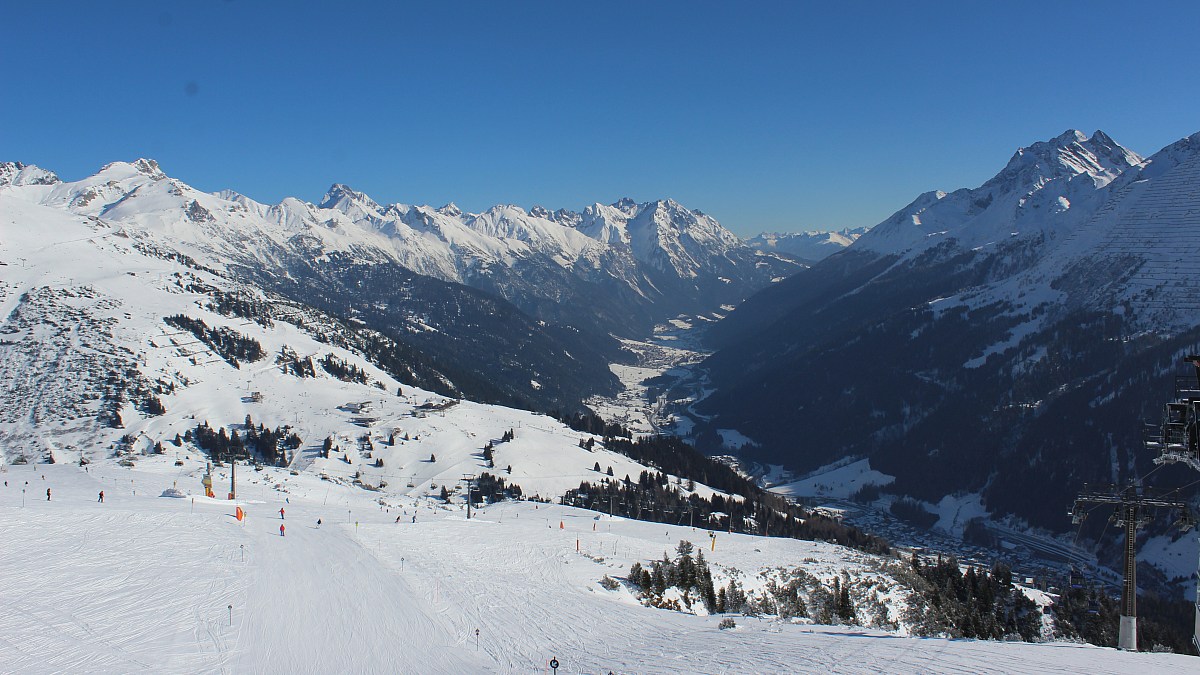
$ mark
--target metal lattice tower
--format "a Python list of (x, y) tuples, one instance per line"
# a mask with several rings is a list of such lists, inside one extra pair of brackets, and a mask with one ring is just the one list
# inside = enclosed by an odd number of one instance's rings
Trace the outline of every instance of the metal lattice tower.
[(1148, 508), (1168, 508), (1180, 510), (1178, 525), (1184, 529), (1190, 529), (1194, 523), (1185, 500), (1172, 497), (1168, 494), (1158, 495), (1134, 483), (1122, 487), (1110, 485), (1095, 487), (1087, 485), (1076, 499), (1071, 514), (1073, 523), (1080, 524), (1086, 518), (1088, 505), (1114, 505), (1118, 508), (1114, 516), (1116, 525), (1125, 529), (1125, 546), (1122, 603), (1118, 648), (1136, 652), (1136, 529), (1150, 522)]

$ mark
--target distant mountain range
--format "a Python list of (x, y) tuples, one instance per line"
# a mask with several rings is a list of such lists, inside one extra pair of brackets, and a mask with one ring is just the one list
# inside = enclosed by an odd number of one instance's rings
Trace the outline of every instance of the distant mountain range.
[[(165, 316), (191, 315), (202, 308), (245, 322), (298, 323), (311, 338), (337, 345), (401, 382), (446, 395), (540, 411), (578, 412), (589, 395), (614, 393), (620, 386), (608, 365), (628, 358), (616, 337), (646, 337), (655, 325), (681, 314), (719, 316), (750, 294), (801, 267), (788, 256), (751, 249), (709, 216), (669, 200), (637, 204), (628, 199), (575, 212), (500, 206), (472, 215), (455, 208), (380, 204), (346, 186), (334, 185), (319, 205), (290, 198), (269, 206), (233, 192), (205, 193), (165, 174), (154, 160), (112, 163), (80, 181), (64, 182), (49, 170), (18, 163), (0, 163), (0, 317), (3, 403), (23, 445), (38, 445), (38, 418), (64, 406), (59, 397), (75, 398), (67, 408), (89, 411), (104, 426), (146, 404), (167, 375), (146, 365), (145, 335), (162, 331)], [(35, 328), (34, 315), (47, 324), (97, 326), (88, 339), (94, 355), (76, 353), (79, 338)], [(29, 397), (39, 383), (62, 377), (67, 366), (80, 370), (75, 385)], [(229, 365), (210, 357), (207, 378)], [(67, 230), (79, 235), (69, 243), (58, 238)], [(144, 312), (142, 297), (158, 299)]]
[(762, 233), (745, 241), (746, 243), (757, 250), (783, 253), (789, 255), (806, 264), (814, 263), (842, 250), (851, 244), (869, 229), (865, 227), (848, 228), (837, 231), (794, 232), (784, 233)]
[[(841, 251), (750, 298), (707, 334), (717, 351), (704, 365), (714, 392), (697, 406), (708, 418), (699, 429), (701, 443), (715, 451), (721, 429), (736, 429), (755, 442), (741, 450), (748, 457), (805, 472), (847, 456), (870, 457), (871, 467), (897, 478), (886, 490), (932, 502), (977, 492), (993, 516), (1011, 514), (1056, 530), (1071, 526), (1063, 511), (1084, 481), (1118, 481), (1149, 473), (1153, 457), (1140, 446), (1142, 418), (1155, 418), (1172, 389), (1182, 356), (1200, 342), (1200, 133), (1181, 140), (1145, 159), (1098, 131), (1091, 136), (1070, 131), (1017, 151), (1003, 171), (977, 188), (925, 193)], [(1155, 479), (1166, 486), (1181, 476), (1178, 468), (1164, 468)]]
[[(628, 358), (616, 337), (643, 337), (657, 324), (685, 313), (719, 320), (706, 334), (716, 353), (708, 360), (697, 440), (715, 451), (730, 428), (753, 442), (741, 451), (750, 458), (806, 470), (849, 456), (870, 457), (872, 468), (897, 477), (887, 489), (933, 502), (953, 494), (977, 492), (989, 510), (1060, 528), (1063, 496), (1086, 480), (1115, 480), (1148, 472), (1150, 459), (1136, 445), (1140, 419), (1155, 412), (1183, 353), (1200, 341), (1200, 242), (1200, 134), (1143, 159), (1104, 134), (1069, 133), (1020, 149), (998, 175), (977, 188), (925, 193), (873, 229), (820, 234), (763, 235), (744, 243), (709, 216), (669, 200), (591, 205), (580, 212), (500, 205), (472, 215), (454, 206), (383, 205), (345, 185), (334, 185), (318, 205), (291, 198), (268, 206), (231, 191), (204, 193), (166, 175), (152, 159), (113, 163), (81, 181), (63, 182), (49, 170), (17, 163), (0, 164), (0, 326), (7, 428), (35, 447), (43, 419), (63, 401), (103, 422), (136, 412), (172, 378), (150, 366), (143, 340), (169, 315), (215, 313), (233, 322), (282, 321), (403, 383), (450, 396), (537, 410), (580, 410), (586, 397), (620, 387), (608, 364)], [(91, 373), (60, 393), (30, 394), (64, 369)]]

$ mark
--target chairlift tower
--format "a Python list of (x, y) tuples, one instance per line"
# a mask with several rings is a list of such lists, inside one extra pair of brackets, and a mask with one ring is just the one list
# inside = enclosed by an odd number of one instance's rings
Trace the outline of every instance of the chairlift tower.
[(1085, 484), (1083, 491), (1078, 496), (1070, 513), (1073, 523), (1080, 524), (1087, 516), (1087, 505), (1113, 505), (1118, 508), (1113, 517), (1117, 526), (1125, 529), (1125, 546), (1123, 572), (1123, 585), (1118, 645), (1119, 650), (1137, 651), (1136, 620), (1136, 529), (1151, 521), (1147, 508), (1167, 508), (1178, 509), (1180, 513), (1178, 524), (1184, 531), (1195, 525), (1185, 500), (1156, 494), (1133, 482), (1123, 487), (1113, 485), (1094, 487)]
[[(1147, 424), (1143, 429), (1143, 440), (1146, 448), (1158, 452), (1158, 457), (1154, 460), (1156, 464), (1182, 463), (1200, 472), (1200, 355), (1190, 354), (1184, 357), (1184, 362), (1192, 365), (1195, 371), (1194, 375), (1175, 375), (1175, 399), (1165, 404), (1160, 424)], [(1193, 643), (1200, 652), (1200, 560), (1197, 561)]]
[(465, 483), (466, 487), (466, 499), (467, 513), (466, 517), (469, 521), (472, 516), (472, 502), (471, 497), (472, 493), (472, 489), (476, 476), (472, 474), (463, 474), (463, 478), (459, 481)]

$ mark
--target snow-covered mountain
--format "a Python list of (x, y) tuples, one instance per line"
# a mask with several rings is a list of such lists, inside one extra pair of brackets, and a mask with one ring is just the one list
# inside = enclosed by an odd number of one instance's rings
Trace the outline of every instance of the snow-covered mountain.
[(468, 285), (499, 295), (536, 318), (638, 337), (656, 323), (683, 312), (704, 313), (734, 302), (797, 268), (790, 260), (750, 249), (712, 218), (668, 200), (638, 204), (626, 199), (609, 206), (594, 204), (580, 213), (501, 205), (477, 214), (465, 213), (452, 204), (439, 208), (398, 204), (383, 205), (344, 185), (334, 184), (318, 206), (290, 198), (268, 206), (231, 191), (208, 195), (166, 175), (152, 159), (129, 163), (117, 162), (82, 180), (65, 183), (36, 167), (7, 163), (0, 174), (0, 184), (20, 188), (18, 197), (168, 238), (195, 257), (210, 257), (221, 267), (279, 273), (297, 260), (311, 264), (341, 253), (360, 263), (395, 264), (422, 275)]
[[(402, 331), (445, 370), (453, 363), (470, 366), (476, 386), (464, 390), (477, 398), (546, 410), (577, 408), (588, 395), (610, 392), (617, 386), (607, 364), (620, 358), (620, 346), (611, 336), (644, 337), (656, 324), (679, 315), (712, 313), (797, 268), (788, 258), (754, 252), (712, 219), (669, 200), (638, 205), (625, 199), (612, 206), (593, 205), (580, 214), (500, 205), (478, 214), (465, 213), (452, 204), (439, 208), (393, 204), (384, 206), (344, 185), (334, 185), (318, 205), (291, 198), (269, 206), (231, 191), (206, 194), (166, 175), (154, 160), (141, 159), (131, 163), (116, 162), (81, 180), (63, 183), (51, 172), (19, 163), (0, 164), (0, 187), (6, 199), (90, 220), (141, 243), (145, 248), (181, 255), (225, 277), (308, 304), (335, 316), (356, 318), (384, 331)], [(435, 339), (430, 331), (411, 330), (416, 315), (455, 341)]]
[[(711, 429), (736, 429), (754, 442), (743, 451), (761, 460), (806, 471), (845, 456), (870, 457), (872, 467), (897, 478), (887, 489), (935, 504), (947, 496), (978, 493), (992, 516), (1015, 514), (1032, 523), (1059, 531), (1071, 526), (1059, 513), (1083, 482), (1118, 481), (1150, 472), (1154, 456), (1141, 450), (1140, 427), (1172, 393), (1180, 357), (1200, 340), (1200, 134), (1188, 137), (1144, 159), (1098, 131), (1090, 137), (1073, 131), (1019, 150), (1001, 172), (978, 188), (925, 193), (842, 251), (751, 298), (708, 333), (720, 349), (706, 364), (717, 392), (700, 404)], [(1175, 469), (1162, 469), (1155, 478), (1167, 485), (1181, 478)]]
[(796, 232), (778, 233), (763, 233), (746, 240), (747, 244), (757, 250), (783, 253), (792, 256), (805, 263), (814, 263), (844, 249), (860, 237), (869, 228), (862, 227), (831, 231)]
[(958, 246), (968, 248), (1006, 240), (1012, 237), (1027, 237), (1070, 231), (1086, 221), (1108, 194), (1103, 188), (1128, 169), (1141, 166), (1145, 160), (1098, 130), (1090, 138), (1078, 131), (1069, 130), (1056, 138), (1019, 149), (1000, 173), (977, 188), (957, 190), (951, 193), (937, 191), (924, 193), (907, 206), (867, 232), (855, 246), (855, 250), (887, 254), (916, 255), (947, 240), (954, 240)]
[[(505, 300), (447, 280), (464, 270), (572, 270), (596, 255), (602, 269), (628, 246), (632, 282), (713, 278), (740, 265), (741, 250), (705, 217), (672, 204), (618, 204), (589, 222), (619, 243), (611, 246), (587, 234), (586, 214), (525, 217), (513, 206), (470, 216), (452, 207), (379, 207), (363, 195), (335, 187), (324, 207), (291, 200), (267, 207), (230, 192), (207, 195), (169, 178), (151, 161), (139, 159), (69, 185), (32, 166), (0, 166), (0, 497), (0, 537), (9, 544), (1, 571), (0, 661), (21, 671), (365, 670), (410, 669), (426, 672), (529, 672), (556, 658), (578, 673), (600, 667), (649, 672), (790, 672), (798, 661), (822, 668), (929, 672), (928, 644), (948, 672), (995, 660), (1032, 670), (1072, 654), (1071, 666), (1100, 673), (1113, 658), (1171, 673), (1188, 665), (1173, 655), (1113, 655), (1089, 647), (906, 639), (910, 634), (963, 635), (948, 613), (935, 611), (934, 587), (905, 562), (828, 543), (736, 534), (805, 527), (831, 540), (848, 530), (753, 491), (718, 487), (719, 465), (699, 480), (662, 468), (672, 457), (637, 459), (617, 441), (570, 428), (543, 414), (467, 400), (545, 395), (544, 404), (570, 400), (572, 390), (605, 381), (604, 347), (568, 327), (544, 325)], [(684, 539), (695, 542), (695, 561), (709, 560), (728, 615), (716, 618), (698, 587), (637, 585), (633, 564), (649, 566)], [(1050, 595), (1014, 584), (1003, 580), (1002, 628), (1032, 640), (1071, 636), (1049, 619)], [(213, 489), (222, 498), (235, 478), (224, 462), (244, 452), (259, 466), (238, 465), (235, 500), (203, 496), (204, 449), (216, 459)], [(401, 262), (403, 255), (439, 241), (447, 251), (421, 275)], [(538, 502), (494, 502), (517, 486), (522, 494), (592, 505), (595, 511)], [(484, 513), (467, 520), (462, 501), (487, 489)], [(643, 506), (676, 524), (636, 522)], [(603, 490), (638, 493), (637, 500), (600, 499)], [(457, 488), (464, 474), (484, 474), (471, 487)], [(704, 259), (706, 250), (724, 250), (725, 262)], [(811, 627), (837, 620), (857, 628)]]

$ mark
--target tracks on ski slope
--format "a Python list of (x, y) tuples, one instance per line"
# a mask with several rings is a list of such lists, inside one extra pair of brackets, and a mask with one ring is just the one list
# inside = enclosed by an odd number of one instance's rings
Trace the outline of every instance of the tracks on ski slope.
[[(1088, 646), (908, 638), (858, 627), (812, 626), (739, 616), (734, 630), (718, 630), (719, 617), (645, 608), (624, 589), (604, 591), (597, 582), (602, 576), (623, 577), (631, 563), (671, 555), (680, 538), (704, 542), (704, 530), (613, 518), (567, 507), (522, 503), (491, 506), (468, 522), (460, 511), (421, 500), (419, 523), (395, 522), (394, 506), (355, 488), (328, 486), (314, 476), (303, 491), (316, 497), (252, 489), (248, 521), (238, 524), (229, 501), (153, 497), (180, 477), (168, 459), (152, 471), (131, 472), (114, 466), (93, 466), (90, 474), (64, 465), (0, 468), (10, 486), (0, 488), (0, 672), (41, 673), (359, 673), (546, 673), (550, 657), (559, 659), (561, 675), (585, 673), (926, 673), (1029, 672), (1064, 673), (1192, 672), (1192, 658), (1163, 654), (1133, 654)], [(817, 543), (721, 534), (711, 562), (750, 574), (769, 565), (850, 565), (847, 554)], [(287, 508), (287, 537), (278, 536), (280, 506)], [(417, 502), (397, 497), (404, 517)], [(335, 506), (325, 505), (324, 492), (338, 489)], [(31, 490), (23, 509), (19, 492), (27, 479)], [(44, 502), (44, 486), (53, 487), (54, 502)], [(103, 487), (107, 504), (95, 503)]]
[[(234, 624), (239, 626), (233, 672), (310, 672), (316, 663), (330, 663), (330, 649), (342, 654), (336, 661), (353, 671), (352, 663), (384, 664), (390, 672), (481, 672), (476, 657), (459, 655), (450, 627), (442, 619), (428, 612), (422, 601), (356, 542), (353, 525), (327, 523), (319, 529), (313, 524), (318, 516), (307, 508), (287, 506), (289, 520), (281, 521), (276, 510), (273, 516), (254, 516), (270, 507), (253, 508), (245, 526), (247, 564), (251, 566), (250, 593), (241, 616), (235, 607)], [(278, 535), (281, 522), (287, 526), (286, 536)]]

